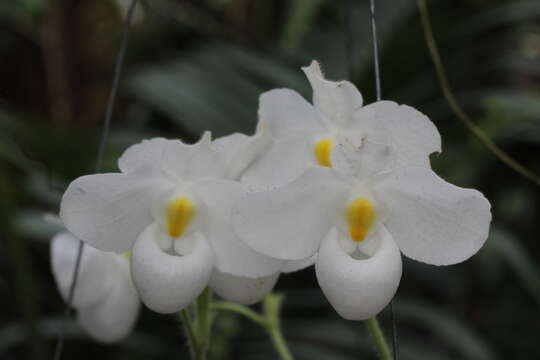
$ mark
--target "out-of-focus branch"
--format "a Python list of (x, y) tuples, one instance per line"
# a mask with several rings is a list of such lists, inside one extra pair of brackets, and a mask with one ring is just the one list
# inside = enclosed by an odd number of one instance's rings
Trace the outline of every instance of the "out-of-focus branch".
[(468, 130), (472, 132), (485, 147), (494, 154), (497, 158), (519, 174), (540, 186), (540, 177), (508, 154), (494, 143), (471, 119), (463, 109), (458, 102), (450, 87), (447, 77), (445, 68), (443, 64), (433, 32), (427, 5), (426, 0), (417, 0), (421, 20), (426, 42), (428, 48), (434, 65), (439, 83), (444, 96), (448, 104), (458, 119), (464, 123)]

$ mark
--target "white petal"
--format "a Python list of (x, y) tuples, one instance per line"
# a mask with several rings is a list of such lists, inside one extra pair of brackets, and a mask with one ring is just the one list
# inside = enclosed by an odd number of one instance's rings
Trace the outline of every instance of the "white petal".
[(338, 236), (344, 236), (334, 228), (323, 241), (315, 266), (317, 278), (323, 292), (330, 303), (341, 317), (350, 320), (365, 320), (378, 314), (392, 299), (399, 285), (402, 272), (401, 256), (399, 250), (388, 232), (383, 227), (378, 233), (371, 236), (380, 236), (378, 249), (372, 256), (364, 259), (356, 259), (346, 253), (339, 244)]
[(313, 89), (313, 104), (324, 116), (335, 124), (343, 124), (349, 121), (354, 111), (362, 106), (363, 100), (362, 96), (355, 86), (351, 83), (347, 81), (330, 81), (325, 79), (322, 73), (319, 64), (313, 60), (310, 66), (302, 68), (306, 75)]
[(375, 180), (379, 174), (389, 172), (397, 166), (397, 155), (393, 148), (387, 144), (374, 142), (369, 139), (365, 139), (359, 147), (354, 147), (346, 142), (339, 143), (333, 150), (331, 154), (331, 162), (335, 170), (347, 176), (351, 176), (364, 181), (371, 181)]
[(237, 182), (222, 180), (211, 180), (194, 185), (193, 190), (206, 206), (206, 222), (207, 228), (205, 235), (212, 247), (215, 258), (215, 265), (218, 270), (238, 276), (257, 278), (277, 273), (282, 265), (281, 261), (256, 252), (241, 241), (234, 232), (231, 219), (233, 205), (246, 193), (244, 186)]
[(327, 131), (327, 127), (319, 114), (310, 103), (295, 91), (288, 89), (276, 89), (264, 93), (260, 96), (259, 105), (259, 117), (261, 126), (267, 128), (271, 136), (278, 140), (290, 136), (301, 135), (308, 137)]
[(403, 253), (413, 259), (435, 265), (447, 265), (464, 261), (477, 252), (483, 245), (487, 238), (491, 219), (490, 204), (484, 196), (476, 190), (461, 188), (446, 182), (429, 169), (421, 168), (401, 168), (380, 182), (375, 190), (386, 203), (390, 210), (390, 215), (385, 224)]
[(172, 141), (167, 143), (164, 150), (163, 159), (163, 168), (165, 172), (177, 179), (185, 181), (190, 181), (205, 178), (213, 178), (226, 176), (226, 167), (225, 160), (222, 155), (211, 147), (210, 137), (210, 133), (206, 132), (198, 143), (190, 145), (182, 143), (181, 141)]
[(142, 166), (148, 165), (160, 169), (161, 164), (165, 147), (168, 142), (174, 141), (163, 138), (152, 138), (154, 139), (144, 140), (127, 148), (118, 160), (118, 165), (120, 170), (125, 173), (128, 172), (133, 171)]
[(254, 136), (248, 136), (240, 133), (236, 133), (223, 137), (217, 139), (212, 142), (212, 146), (217, 152), (221, 153), (227, 166), (226, 177), (230, 179), (238, 179), (256, 159), (266, 152), (272, 140), (267, 132), (261, 128)]
[(281, 188), (272, 191), (252, 193), (239, 201), (233, 212), (233, 220), (236, 232), (241, 240), (257, 251), (276, 258), (286, 260), (298, 260), (307, 258), (316, 253), (322, 239), (328, 232), (340, 206), (344, 204), (350, 186), (338, 178), (336, 173), (329, 168), (318, 167), (307, 170), (300, 178)]
[(246, 171), (241, 178), (241, 182), (245, 184), (254, 190), (267, 190), (282, 186), (296, 179), (308, 169), (315, 166), (319, 166), (316, 161), (315, 155), (314, 144), (304, 136), (295, 136), (286, 138), (278, 141), (274, 141), (269, 150)]
[(157, 243), (156, 238), (158, 229), (155, 223), (146, 228), (137, 241), (133, 249), (131, 268), (133, 280), (143, 302), (152, 310), (159, 313), (173, 313), (183, 309), (192, 303), (208, 284), (214, 264), (213, 252), (200, 232), (189, 236), (197, 236), (194, 250), (188, 255), (181, 256), (173, 255), (163, 252)]
[[(109, 275), (114, 270), (115, 264), (114, 253), (103, 252), (86, 245), (83, 250), (74, 296), (72, 303), (74, 307), (83, 307), (98, 303), (109, 293), (113, 285), (113, 280)], [(79, 247), (79, 240), (68, 232), (61, 232), (52, 239), (51, 246), (51, 259), (52, 271), (59, 290), (64, 300), (67, 300), (71, 285)]]
[(302, 270), (313, 265), (316, 261), (317, 257), (317, 253), (305, 259), (297, 260), (291, 260), (285, 261), (281, 269), (282, 274), (283, 273), (290, 273)]
[(402, 165), (414, 165), (429, 166), (429, 154), (441, 151), (441, 139), (438, 130), (428, 117), (410, 106), (400, 105), (390, 101), (380, 101), (359, 109), (354, 115), (354, 118), (345, 129), (355, 133), (362, 129), (371, 141), (390, 144), (397, 153), (397, 162)]
[(216, 271), (214, 271), (210, 283), (211, 288), (224, 300), (236, 303), (248, 305), (259, 302), (265, 295), (271, 291), (278, 279), (280, 273), (276, 273), (265, 277), (255, 278), (242, 277)]
[(141, 231), (152, 222), (151, 211), (151, 203), (154, 196), (169, 185), (163, 178), (154, 176), (150, 167), (143, 167), (126, 174), (115, 173), (88, 175), (80, 177), (71, 183), (63, 196), (60, 209), (60, 215), (65, 225), (74, 235), (92, 246), (105, 251), (114, 251), (119, 252), (130, 250)]
[(129, 265), (128, 260), (117, 254), (118, 266), (116, 280), (114, 285), (107, 297), (97, 304), (92, 306), (79, 309), (77, 316), (79, 322), (84, 329), (94, 338), (99, 341), (108, 343), (120, 340), (128, 335), (132, 330), (136, 322), (140, 308), (140, 303), (138, 295), (134, 287), (129, 274)]

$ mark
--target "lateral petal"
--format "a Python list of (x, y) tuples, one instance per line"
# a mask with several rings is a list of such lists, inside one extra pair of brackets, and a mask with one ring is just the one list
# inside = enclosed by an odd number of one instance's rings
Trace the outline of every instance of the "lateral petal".
[(152, 168), (145, 166), (127, 174), (117, 173), (98, 174), (82, 176), (71, 182), (63, 196), (60, 208), (60, 216), (67, 229), (71, 231), (74, 235), (92, 246), (104, 251), (110, 251), (121, 252), (130, 250), (138, 236), (152, 221), (151, 210), (151, 203), (154, 196), (171, 185), (166, 179), (154, 175)]
[(233, 212), (233, 221), (235, 230), (240, 239), (256, 251), (275, 258), (286, 260), (297, 260), (304, 259), (313, 255), (317, 252), (321, 241), (329, 230), (341, 207), (346, 201), (350, 186), (337, 176), (330, 168), (318, 167), (308, 170), (298, 179), (283, 187), (271, 191), (250, 193), (238, 202)]
[(397, 169), (378, 183), (375, 190), (386, 204), (390, 211), (390, 215), (386, 221), (385, 225), (404, 254), (412, 259), (435, 265), (447, 265), (461, 262), (469, 258), (481, 248), (487, 239), (491, 218), (490, 203), (480, 192), (470, 189), (461, 188), (446, 182), (429, 169), (417, 167), (410, 167)]
[(246, 188), (238, 182), (223, 180), (210, 180), (195, 184), (193, 190), (205, 205), (206, 217), (206, 237), (213, 250), (215, 258), (215, 266), (219, 271), (242, 277), (258, 278), (267, 276), (278, 272), (283, 261), (256, 252), (240, 240), (233, 230), (232, 217), (232, 209), (236, 202), (246, 194)]

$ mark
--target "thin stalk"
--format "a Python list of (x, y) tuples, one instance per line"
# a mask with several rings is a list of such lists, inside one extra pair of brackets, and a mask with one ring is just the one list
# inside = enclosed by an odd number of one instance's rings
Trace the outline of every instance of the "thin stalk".
[[(114, 107), (125, 55), (129, 39), (130, 27), (131, 22), (138, 0), (132, 0), (128, 12), (124, 25), (121, 44), (117, 55), (111, 90), (109, 95), (102, 133), (98, 149), (95, 170), (96, 174), (100, 172), (102, 168), (105, 149), (108, 139), (109, 130)], [(62, 356), (64, 345), (64, 341), (67, 323), (69, 319), (73, 300), (77, 284), (80, 265), (84, 249), (83, 242), (79, 241), (78, 251), (77, 252), (75, 266), (73, 271), (71, 283), (58, 337), (53, 358), (55, 360), (60, 360)]]
[(235, 313), (243, 316), (247, 318), (257, 324), (263, 327), (266, 327), (266, 325), (264, 317), (256, 312), (245, 306), (239, 304), (224, 302), (214, 302), (211, 307), (213, 311), (226, 311)]
[(197, 347), (195, 350), (195, 360), (205, 360), (207, 352), (209, 347), (210, 341), (210, 330), (211, 326), (210, 307), (212, 293), (210, 289), (206, 288), (201, 295), (197, 298), (197, 328), (196, 326)]
[(265, 318), (266, 328), (269, 334), (275, 349), (281, 360), (292, 360), (294, 359), (287, 345), (281, 330), (280, 317), (281, 307), (283, 300), (283, 296), (280, 294), (274, 294), (270, 293), (263, 299), (263, 306), (264, 312), (263, 317)]
[(212, 306), (213, 311), (226, 311), (235, 313), (243, 316), (247, 318), (263, 328), (268, 334), (275, 349), (281, 360), (294, 360), (294, 358), (289, 350), (281, 330), (280, 320), (280, 310), (283, 299), (283, 295), (270, 293), (263, 299), (263, 314), (260, 314), (243, 305), (225, 302), (215, 302)]
[(392, 354), (390, 350), (377, 318), (376, 316), (365, 321), (366, 326), (372, 336), (377, 349), (377, 351), (381, 360), (392, 360)]
[(292, 355), (289, 350), (283, 335), (279, 326), (275, 327), (267, 329), (275, 349), (279, 356), (281, 360), (292, 360), (294, 359)]
[(420, 15), (425, 38), (442, 92), (449, 106), (459, 120), (464, 123), (468, 130), (472, 132), (485, 147), (491, 152), (501, 161), (509, 167), (524, 177), (528, 179), (540, 187), (540, 177), (523, 165), (500, 148), (475, 124), (459, 104), (450, 87), (443, 62), (440, 55), (431, 24), (428, 8), (425, 0), (417, 0), (417, 3)]
[(195, 350), (198, 346), (197, 338), (193, 327), (191, 318), (189, 315), (188, 311), (185, 309), (180, 311), (179, 315), (186, 335), (188, 339), (188, 343), (190, 354), (191, 359), (195, 359)]

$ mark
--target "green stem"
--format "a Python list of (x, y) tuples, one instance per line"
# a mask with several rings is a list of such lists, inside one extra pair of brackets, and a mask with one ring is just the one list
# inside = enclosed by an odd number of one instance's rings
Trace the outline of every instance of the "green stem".
[(214, 302), (212, 305), (212, 309), (216, 311), (224, 311), (233, 312), (243, 316), (249, 319), (259, 325), (266, 328), (266, 324), (265, 319), (261, 315), (256, 312), (245, 306), (233, 303), (223, 302)]
[(392, 355), (381, 328), (376, 316), (365, 321), (367, 327), (372, 336), (378, 352), (380, 359), (385, 360), (392, 360)]
[(180, 318), (182, 322), (185, 333), (188, 339), (188, 342), (190, 353), (191, 360), (195, 358), (195, 350), (198, 346), (197, 339), (193, 327), (191, 319), (187, 310), (185, 309), (180, 311)]
[(269, 334), (273, 344), (278, 354), (282, 360), (292, 360), (294, 359), (287, 346), (281, 330), (280, 317), (280, 313), (283, 297), (281, 294), (274, 294), (270, 293), (264, 298), (263, 302), (264, 316), (266, 324), (266, 328)]
[(273, 344), (281, 360), (292, 360), (294, 359), (288, 348), (285, 340), (281, 331), (280, 327), (274, 327), (267, 329)]
[(207, 287), (197, 299), (197, 321), (196, 334), (198, 346), (195, 350), (195, 360), (205, 360), (207, 352), (209, 347), (210, 341), (210, 331), (211, 325), (210, 308), (210, 304), (212, 296), (211, 290)]
[(267, 295), (263, 301), (263, 305), (264, 313), (260, 314), (243, 305), (225, 302), (216, 302), (212, 304), (212, 309), (216, 311), (226, 311), (233, 312), (246, 317), (247, 318), (263, 328), (267, 331), (271, 339), (273, 345), (281, 360), (294, 360), (294, 359), (288, 348), (284, 337), (282, 333), (279, 319), (280, 317), (280, 310), (283, 299), (283, 296), (279, 294), (271, 294), (273, 293)]

